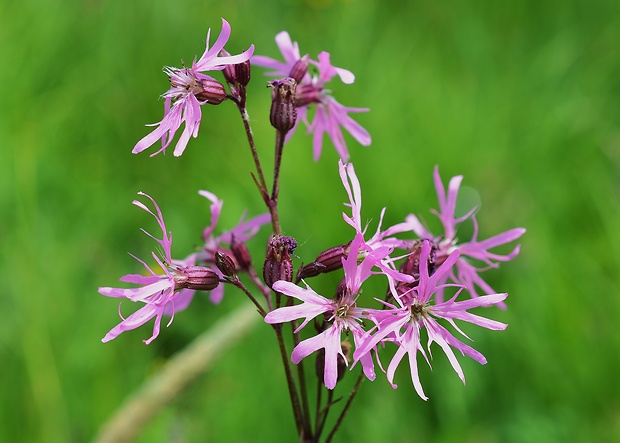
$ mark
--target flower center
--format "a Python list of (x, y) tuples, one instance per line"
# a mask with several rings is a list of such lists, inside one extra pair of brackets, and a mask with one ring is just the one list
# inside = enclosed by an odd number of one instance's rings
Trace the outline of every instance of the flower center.
[(339, 305), (335, 313), (335, 316), (339, 318), (346, 318), (348, 314), (348, 312), (351, 306), (348, 304), (341, 304), (343, 305)]
[(427, 317), (428, 315), (428, 304), (423, 304), (415, 303), (411, 305), (410, 309), (411, 319), (417, 321), (421, 320), (423, 317)]

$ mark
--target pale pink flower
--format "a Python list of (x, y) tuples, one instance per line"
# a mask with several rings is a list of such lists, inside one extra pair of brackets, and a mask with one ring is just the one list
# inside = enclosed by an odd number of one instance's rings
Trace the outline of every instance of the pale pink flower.
[[(245, 243), (253, 237), (264, 224), (270, 223), (271, 219), (269, 213), (264, 213), (245, 221), (245, 213), (235, 227), (218, 235), (215, 234), (224, 202), (214, 194), (208, 191), (200, 190), (199, 194), (208, 199), (211, 203), (210, 208), (211, 216), (210, 223), (203, 231), (203, 235), (204, 244), (197, 256), (197, 261), (204, 264), (222, 278), (223, 276), (215, 264), (215, 256), (216, 252), (221, 252), (226, 254), (234, 260), (234, 257), (230, 250), (230, 245), (234, 238), (237, 242)], [(209, 297), (212, 303), (220, 303), (224, 295), (224, 285), (221, 285), (211, 291)]]
[[(348, 70), (331, 65), (329, 52), (321, 52), (318, 56), (318, 62), (311, 59), (308, 62), (318, 67), (318, 74), (313, 76), (306, 73), (296, 87), (297, 121), (303, 120), (307, 127), (309, 133), (313, 134), (313, 149), (315, 161), (319, 159), (323, 144), (323, 137), (325, 133), (331, 138), (338, 153), (343, 161), (347, 161), (349, 156), (341, 127), (350, 133), (363, 147), (371, 144), (371, 138), (368, 132), (350, 117), (348, 113), (367, 112), (369, 108), (354, 108), (346, 107), (335, 100), (325, 86), (336, 74), (346, 85), (354, 82), (355, 76)], [(272, 69), (267, 75), (279, 77), (289, 77), (292, 69), (301, 58), (297, 42), (293, 42), (287, 32), (283, 31), (276, 36), (276, 42), (284, 58), (283, 62), (264, 56), (252, 56), (252, 64)], [(308, 106), (312, 103), (316, 105), (316, 111), (311, 123), (308, 118)], [(298, 123), (287, 135), (287, 139), (292, 135)]]
[(165, 151), (170, 144), (181, 124), (185, 123), (185, 127), (175, 147), (174, 156), (179, 156), (184, 152), (190, 137), (197, 137), (202, 117), (201, 106), (207, 103), (218, 104), (227, 98), (223, 85), (213, 78), (203, 73), (207, 71), (222, 70), (225, 66), (241, 63), (247, 60), (252, 56), (254, 49), (253, 45), (246, 51), (238, 55), (230, 56), (219, 56), (230, 35), (230, 26), (226, 20), (222, 19), (222, 30), (213, 46), (209, 49), (210, 29), (207, 34), (205, 51), (198, 61), (194, 60), (189, 68), (181, 68), (165, 67), (164, 72), (168, 75), (171, 85), (170, 89), (164, 94), (164, 117), (160, 122), (149, 126), (157, 126), (154, 130), (139, 141), (131, 151), (135, 154), (141, 152), (151, 146), (158, 140), (162, 140), (162, 148), (150, 155), (153, 156)]
[[(106, 296), (118, 298), (125, 298), (131, 301), (145, 303), (142, 307), (126, 318), (120, 314), (122, 321), (105, 335), (102, 341), (106, 342), (112, 340), (125, 331), (136, 328), (155, 318), (152, 336), (144, 343), (149, 344), (159, 335), (161, 319), (165, 315), (174, 315), (178, 301), (181, 309), (187, 305), (188, 291), (199, 290), (211, 290), (218, 286), (219, 282), (218, 276), (210, 270), (199, 266), (194, 266), (195, 254), (182, 261), (172, 260), (171, 253), (172, 235), (166, 229), (162, 213), (154, 200), (146, 194), (140, 192), (139, 195), (147, 197), (153, 204), (155, 208), (155, 213), (138, 200), (134, 200), (133, 204), (151, 214), (156, 220), (162, 232), (162, 238), (157, 238), (141, 228), (141, 230), (159, 243), (164, 256), (161, 258), (153, 251), (152, 256), (161, 271), (156, 272), (142, 260), (134, 256), (148, 271), (149, 275), (130, 274), (123, 277), (119, 281), (141, 285), (136, 288), (122, 288), (100, 287), (99, 293)], [(168, 325), (172, 322), (172, 317)]]
[[(408, 355), (411, 378), (416, 391), (422, 399), (427, 400), (418, 375), (417, 356), (419, 351), (429, 364), (430, 346), (434, 342), (440, 346), (448, 358), (454, 370), (465, 383), (465, 378), (461, 367), (452, 349), (454, 348), (482, 364), (486, 363), (485, 357), (479, 352), (457, 339), (436, 320), (444, 319), (464, 336), (468, 338), (457, 326), (453, 320), (462, 320), (492, 330), (503, 330), (508, 325), (467, 312), (467, 310), (478, 307), (496, 305), (506, 298), (507, 294), (494, 294), (458, 302), (455, 301), (461, 289), (448, 301), (431, 304), (431, 299), (434, 294), (448, 286), (459, 286), (440, 284), (459, 257), (459, 251), (453, 251), (431, 276), (429, 272), (428, 263), (431, 248), (428, 241), (424, 241), (420, 257), (420, 279), (417, 287), (402, 295), (394, 295), (397, 305), (385, 304), (388, 309), (373, 311), (371, 317), (377, 326), (373, 334), (368, 334), (353, 354), (356, 362), (363, 358), (381, 342), (394, 342), (398, 348), (387, 369), (387, 379), (395, 389), (394, 378), (396, 369), (405, 355)], [(424, 328), (428, 333), (427, 354), (422, 346), (420, 334)]]
[[(304, 318), (296, 333), (320, 314), (326, 314), (330, 326), (318, 334), (299, 343), (294, 349), (291, 356), (292, 363), (297, 364), (304, 358), (321, 349), (325, 350), (324, 382), (327, 389), (334, 389), (338, 375), (337, 365), (339, 354), (347, 365), (348, 361), (341, 348), (342, 332), (351, 331), (356, 347), (365, 334), (361, 322), (371, 310), (356, 306), (362, 283), (373, 273), (372, 268), (392, 250), (388, 247), (380, 247), (368, 254), (361, 263), (357, 263), (358, 252), (363, 239), (357, 234), (351, 245), (351, 251), (346, 259), (342, 259), (345, 278), (344, 288), (336, 299), (328, 299), (318, 294), (307, 283), (305, 289), (290, 282), (282, 281), (275, 282), (272, 289), (302, 301), (302, 304), (282, 307), (268, 313), (264, 321), (268, 323), (282, 323)], [(375, 377), (374, 365), (370, 353), (366, 353), (361, 360), (364, 373), (372, 381)]]
[[(363, 239), (360, 248), (363, 254), (368, 253), (378, 248), (387, 247), (391, 248), (390, 251), (396, 248), (405, 248), (407, 243), (392, 236), (398, 233), (410, 231), (412, 227), (406, 223), (401, 223), (388, 228), (384, 231), (381, 230), (384, 216), (386, 208), (383, 208), (380, 214), (376, 231), (369, 239), (365, 239), (368, 225), (363, 223), (361, 215), (362, 201), (362, 195), (360, 183), (355, 172), (353, 164), (345, 164), (339, 159), (339, 172), (343, 185), (350, 201), (344, 205), (351, 208), (351, 214), (350, 216), (343, 212), (343, 217), (346, 223), (353, 227), (358, 235)], [(387, 256), (376, 264), (389, 278), (390, 285), (394, 279), (401, 281), (413, 282), (413, 277), (405, 275), (397, 271), (393, 265), (393, 261), (398, 259)]]
[[(473, 298), (479, 295), (476, 287), (481, 288), (486, 295), (497, 292), (480, 277), (479, 273), (488, 269), (500, 267), (498, 262), (511, 260), (518, 255), (520, 248), (519, 244), (509, 253), (504, 255), (492, 253), (490, 249), (509, 243), (518, 239), (527, 231), (523, 228), (514, 228), (483, 241), (478, 241), (478, 224), (475, 215), (477, 208), (474, 208), (461, 217), (456, 217), (455, 212), (458, 193), (463, 177), (459, 176), (451, 177), (446, 192), (440, 176), (438, 167), (434, 168), (434, 180), (439, 202), (439, 211), (433, 211), (441, 221), (444, 229), (444, 235), (434, 236), (420, 221), (414, 214), (407, 216), (403, 226), (408, 226), (422, 239), (428, 239), (434, 241), (438, 247), (436, 259), (439, 263), (454, 251), (459, 251), (460, 255), (453, 270), (445, 276), (444, 282), (449, 278), (465, 287)], [(474, 227), (474, 232), (470, 242), (459, 242), (457, 235), (458, 225), (471, 217)], [(484, 263), (486, 267), (475, 267), (476, 261)], [(500, 307), (505, 308), (504, 304), (500, 303)], [(438, 298), (442, 297), (440, 292)]]

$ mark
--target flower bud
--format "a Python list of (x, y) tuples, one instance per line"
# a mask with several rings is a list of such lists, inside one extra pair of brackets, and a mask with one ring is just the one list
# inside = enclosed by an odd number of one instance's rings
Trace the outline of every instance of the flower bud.
[(270, 240), (268, 245), (266, 258), (264, 263), (263, 272), (263, 277), (266, 284), (271, 288), (275, 282), (281, 280), (292, 281), (292, 271), (293, 267), (292, 260), (290, 256), (294, 251), (297, 246), (297, 242), (291, 237), (279, 235), (274, 235)]
[(299, 272), (299, 278), (307, 278), (316, 276), (322, 273), (330, 272), (342, 268), (342, 259), (347, 257), (349, 250), (350, 242), (347, 244), (336, 246), (322, 252), (316, 257), (315, 261), (302, 267)]
[(240, 270), (247, 271), (252, 268), (252, 262), (250, 254), (248, 249), (245, 243), (238, 241), (236, 237), (233, 234), (232, 236), (230, 245), (231, 251), (238, 264)]
[[(420, 277), (420, 258), (423, 241), (415, 241), (412, 246), (411, 250), (405, 261), (400, 268), (400, 272), (407, 275), (411, 275), (416, 281), (408, 283), (406, 282), (398, 282), (396, 286), (397, 292), (401, 294), (408, 292), (418, 284)], [(435, 269), (435, 258), (437, 247), (435, 243), (431, 242), (431, 249), (428, 260), (428, 267), (429, 275), (432, 275)]]
[(226, 100), (227, 96), (224, 86), (218, 81), (213, 79), (208, 78), (206, 79), (201, 79), (200, 82), (201, 89), (195, 93), (196, 98), (200, 101), (205, 101), (210, 104), (217, 105), (221, 103)]
[(283, 79), (279, 79), (268, 82), (268, 86), (272, 87), (272, 103), (270, 113), (270, 122), (277, 130), (285, 133), (289, 131), (295, 124), (297, 116), (295, 101), (295, 95), (296, 81), (292, 78), (288, 77)]
[(199, 266), (188, 266), (186, 267), (177, 267), (172, 272), (174, 276), (175, 286), (175, 290), (187, 288), (188, 289), (209, 291), (215, 288), (219, 285), (219, 278), (215, 272), (205, 267)]
[[(229, 64), (225, 64), (222, 72), (227, 83), (236, 89), (238, 83), (236, 73), (235, 65)], [(223, 49), (219, 52), (222, 57), (227, 57), (232, 55)]]
[[(249, 60), (244, 61), (244, 62), (232, 65), (230, 64), (225, 65), (223, 71), (222, 71), (227, 83), (234, 89), (236, 90), (240, 85), (244, 87), (248, 85), (251, 77), (251, 65)], [(222, 49), (219, 55), (226, 57), (231, 55), (226, 50)]]
[(421, 251), (422, 243), (421, 241), (415, 241), (410, 252), (405, 261), (400, 268), (400, 272), (404, 274), (413, 276), (417, 281), (419, 278), (419, 260)]
[(290, 71), (289, 76), (295, 80), (298, 84), (302, 81), (308, 70), (308, 62), (309, 58), (307, 54), (306, 54), (294, 64)]
[(307, 105), (311, 103), (321, 103), (321, 93), (322, 89), (312, 84), (303, 84), (297, 86), (295, 92), (295, 104), (297, 108)]
[(299, 269), (298, 274), (298, 278), (301, 279), (309, 278), (317, 276), (324, 272), (325, 272), (326, 266), (317, 262), (313, 262), (306, 265)]
[(232, 258), (228, 255), (222, 252), (218, 251), (215, 254), (215, 263), (218, 268), (225, 276), (230, 277), (234, 276), (236, 273), (236, 267), (234, 262)]
[(234, 65), (236, 74), (236, 77), (239, 84), (244, 87), (248, 85), (250, 81), (251, 77), (251, 64), (249, 59), (244, 62)]

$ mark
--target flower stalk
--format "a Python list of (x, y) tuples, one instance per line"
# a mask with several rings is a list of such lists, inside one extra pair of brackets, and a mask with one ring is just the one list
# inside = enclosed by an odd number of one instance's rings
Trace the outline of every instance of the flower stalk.
[[(200, 245), (183, 258), (173, 258), (172, 237), (156, 199), (141, 192), (133, 204), (153, 217), (159, 230), (141, 230), (157, 244), (147, 261), (136, 257), (144, 272), (122, 276), (121, 281), (134, 287), (99, 287), (100, 295), (122, 299), (139, 307), (125, 318), (119, 309), (120, 322), (102, 338), (104, 343), (153, 320), (152, 335), (144, 341), (148, 345), (160, 335), (162, 320), (169, 327), (178, 313), (189, 308), (194, 297), (207, 296), (214, 306), (222, 301), (225, 286), (236, 288), (251, 301), (253, 308), (274, 330), (298, 439), (305, 443), (331, 442), (347, 416), (365, 378), (373, 380), (382, 375), (395, 388), (395, 372), (407, 356), (412, 386), (422, 400), (427, 400), (418, 371), (419, 362), (432, 363), (431, 346), (439, 345), (459, 379), (466, 381), (457, 353), (486, 365), (486, 357), (471, 346), (457, 322), (475, 325), (487, 330), (503, 331), (507, 325), (470, 311), (482, 307), (506, 308), (507, 293), (495, 291), (481, 275), (518, 256), (519, 244), (509, 254), (497, 254), (493, 249), (518, 240), (526, 231), (518, 227), (479, 241), (478, 207), (457, 215), (457, 202), (462, 176), (452, 177), (445, 188), (437, 166), (432, 173), (440, 208), (435, 212), (444, 231), (435, 235), (412, 213), (396, 224), (383, 228), (386, 207), (373, 219), (378, 221), (374, 234), (369, 229), (368, 218), (362, 217), (362, 187), (350, 159), (343, 130), (364, 147), (371, 144), (371, 136), (349, 114), (369, 111), (365, 108), (349, 108), (338, 103), (326, 85), (337, 76), (343, 84), (352, 84), (356, 78), (351, 71), (332, 65), (330, 53), (320, 52), (316, 58), (300, 53), (298, 44), (284, 31), (275, 37), (284, 61), (254, 54), (254, 46), (234, 56), (224, 49), (230, 35), (230, 25), (223, 19), (221, 32), (212, 47), (208, 30), (204, 55), (182, 68), (164, 67), (171, 87), (164, 94), (164, 116), (151, 132), (135, 144), (132, 153), (141, 153), (160, 140), (161, 148), (151, 155), (165, 152), (181, 126), (185, 126), (174, 148), (174, 157), (182, 156), (191, 138), (197, 138), (204, 106), (234, 102), (240, 114), (255, 169), (250, 174), (268, 212), (246, 219), (244, 214), (234, 228), (222, 231), (218, 225), (224, 202), (207, 190), (198, 193), (210, 202), (206, 226), (202, 232)], [(282, 162), (286, 142), (293, 136), (301, 121), (312, 136), (313, 157), (316, 162), (321, 155), (324, 135), (329, 136), (340, 158), (337, 169), (344, 191), (343, 225), (348, 231), (336, 246), (322, 245), (315, 259), (295, 268), (297, 241), (287, 233), (295, 234), (296, 224), (281, 226), (279, 209)], [(269, 189), (246, 107), (252, 65), (270, 68), (271, 103), (268, 118), (275, 131), (273, 181)], [(264, 225), (271, 223), (270, 233), (262, 237), (265, 254), (257, 259), (250, 243)], [(303, 366), (310, 356), (315, 357), (317, 389), (314, 399), (306, 388), (312, 374)], [(341, 276), (332, 290), (317, 292), (315, 282), (328, 273)], [(459, 225), (467, 220), (474, 225), (473, 235), (464, 241), (457, 236)], [(356, 382), (348, 395), (341, 394), (342, 380), (353, 372), (357, 371)], [(375, 368), (386, 348), (395, 348), (387, 367)], [(374, 294), (365, 283), (370, 279), (383, 281), (384, 290)], [(326, 431), (327, 416), (342, 406), (332, 429)], [(289, 354), (283, 331), (290, 324), (293, 348)], [(220, 71), (224, 81), (213, 78)]]

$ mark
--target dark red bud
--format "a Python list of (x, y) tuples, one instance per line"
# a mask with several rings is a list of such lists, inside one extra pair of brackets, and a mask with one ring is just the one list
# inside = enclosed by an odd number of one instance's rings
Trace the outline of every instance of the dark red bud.
[[(238, 82), (237, 81), (235, 65), (227, 64), (222, 71), (222, 72), (227, 83), (236, 88)], [(230, 53), (223, 49), (220, 51), (220, 55), (224, 57), (230, 56)]]
[(174, 270), (175, 289), (181, 289), (185, 288), (189, 289), (198, 290), (209, 291), (215, 288), (219, 285), (219, 278), (215, 272), (207, 268), (199, 266), (189, 266), (187, 267), (180, 267)]
[(298, 84), (302, 81), (308, 70), (308, 62), (309, 58), (307, 54), (299, 60), (294, 64), (290, 71), (289, 76), (295, 80)]
[(235, 68), (237, 80), (240, 85), (245, 87), (249, 84), (251, 77), (251, 64), (249, 60), (245, 60), (247, 61), (234, 65)]
[(317, 86), (310, 84), (304, 84), (300, 85), (297, 85), (295, 92), (295, 104), (297, 108), (307, 105), (311, 103), (319, 103), (321, 100), (321, 94), (322, 88), (318, 88)]
[(320, 263), (314, 262), (305, 265), (299, 269), (298, 276), (299, 279), (311, 278), (319, 275), (324, 272), (325, 272), (326, 266)]
[(241, 271), (247, 271), (252, 268), (252, 260), (248, 249), (245, 243), (238, 241), (233, 234), (230, 245), (231, 251), (237, 262)]
[(263, 277), (266, 284), (271, 288), (275, 282), (281, 280), (292, 281), (293, 267), (292, 260), (290, 256), (294, 251), (298, 243), (291, 237), (278, 235), (274, 235), (270, 240), (268, 245), (266, 257), (263, 269)]
[(222, 252), (218, 251), (215, 254), (215, 261), (216, 265), (221, 272), (226, 276), (230, 277), (236, 275), (236, 267), (234, 262), (232, 258), (228, 255)]
[(350, 242), (346, 244), (333, 247), (322, 252), (316, 257), (315, 261), (301, 268), (299, 272), (299, 278), (306, 278), (313, 277), (322, 273), (327, 273), (342, 268), (342, 259), (347, 257), (349, 250)]
[(293, 78), (287, 77), (288, 78), (274, 80), (268, 83), (268, 86), (272, 87), (272, 103), (270, 113), (270, 123), (278, 130), (285, 133), (289, 131), (295, 124), (297, 116), (295, 101), (295, 94), (296, 82)]
[(226, 100), (227, 96), (224, 86), (219, 82), (215, 80), (211, 79), (204, 79), (200, 81), (202, 87), (201, 91), (195, 94), (196, 98), (200, 101), (205, 101), (210, 104), (217, 105), (221, 103)]

